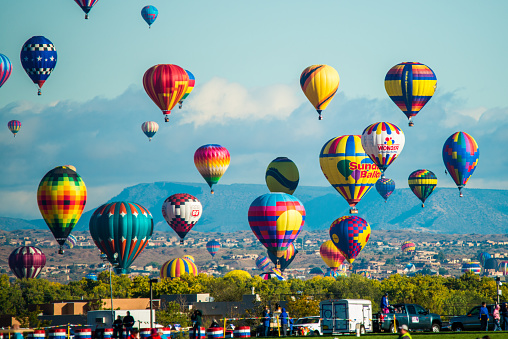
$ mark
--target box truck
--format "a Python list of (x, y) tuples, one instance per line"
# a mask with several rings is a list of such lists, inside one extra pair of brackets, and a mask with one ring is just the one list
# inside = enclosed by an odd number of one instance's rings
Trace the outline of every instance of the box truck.
[(320, 312), (322, 332), (323, 335), (333, 335), (342, 333), (355, 332), (358, 330), (361, 334), (373, 331), (372, 322), (372, 305), (370, 300), (358, 299), (340, 299), (338, 300), (325, 300), (320, 303)]

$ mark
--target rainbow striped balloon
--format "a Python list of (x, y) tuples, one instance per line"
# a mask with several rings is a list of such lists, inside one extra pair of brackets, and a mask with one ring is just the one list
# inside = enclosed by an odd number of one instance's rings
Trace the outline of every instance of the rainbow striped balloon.
[(192, 91), (195, 86), (195, 76), (190, 71), (186, 70), (185, 70), (187, 73), (189, 78), (188, 85), (186, 92), (183, 96), (179, 102), (179, 108), (181, 109), (183, 105), (183, 101), (187, 98)]
[(469, 263), (464, 263), (461, 270), (463, 274), (464, 273), (471, 272), (477, 274), (478, 276), (481, 272), (481, 267), (479, 262), (467, 262)]
[(173, 279), (181, 276), (187, 274), (197, 276), (198, 274), (198, 270), (195, 264), (187, 259), (181, 258), (178, 258), (168, 261), (162, 265), (160, 272), (160, 278), (168, 278)]
[(8, 57), (3, 54), (0, 53), (0, 88), (7, 81), (10, 76), (12, 72), (12, 64)]
[(413, 126), (412, 117), (417, 115), (434, 94), (437, 86), (437, 79), (433, 71), (426, 65), (416, 62), (403, 62), (392, 67), (388, 72), (385, 78), (385, 90), (392, 100), (409, 119), (409, 126)]
[(211, 255), (213, 257), (214, 257), (216, 253), (217, 253), (221, 246), (219, 242), (215, 240), (210, 240), (206, 245), (206, 247), (208, 251)]
[(401, 248), (402, 252), (409, 253), (415, 252), (416, 248), (416, 246), (413, 242), (409, 241), (405, 241), (401, 246)]
[(159, 126), (156, 122), (152, 121), (146, 121), (148, 122), (144, 122), (141, 126), (141, 128), (144, 133), (149, 139), (150, 142), (152, 138), (155, 135), (159, 128)]
[(500, 261), (499, 267), (499, 271), (503, 273), (504, 276), (508, 275), (508, 261), (502, 261), (501, 263)]
[(321, 112), (325, 109), (331, 101), (338, 90), (340, 79), (338, 72), (332, 67), (327, 65), (313, 65), (306, 68), (302, 73), (300, 79), (300, 84), (303, 92), (319, 114), (319, 120), (322, 120)]
[(261, 256), (260, 254), (256, 260), (256, 266), (259, 270), (263, 270), (267, 268), (265, 267), (268, 267), (270, 263), (269, 259), (265, 256)]
[(332, 270), (338, 268), (344, 262), (345, 258), (341, 251), (336, 247), (332, 240), (326, 240), (320, 247), (320, 254), (322, 259), (328, 267), (329, 266)]
[(459, 196), (462, 197), (463, 195), (461, 190), (467, 183), (474, 171), (478, 163), (479, 157), (479, 148), (474, 138), (470, 135), (464, 132), (456, 132), (447, 139), (443, 147), (443, 161), (448, 171), (453, 179), (459, 190)]
[(71, 234), (67, 237), (67, 238), (65, 242), (64, 247), (71, 249), (76, 245), (77, 241), (76, 237)]
[(195, 263), (195, 258), (193, 256), (189, 255), (185, 255), (184, 257), (183, 255), (183, 259), (185, 259), (191, 261), (193, 263)]
[(225, 173), (230, 163), (230, 152), (224, 147), (217, 144), (209, 144), (201, 146), (197, 149), (194, 155), (194, 162), (196, 167), (211, 189), (211, 193), (214, 194), (213, 185), (218, 183), (223, 174)]
[(415, 171), (411, 173), (408, 179), (408, 183), (410, 188), (413, 192), (422, 202), (422, 208), (426, 200), (434, 190), (437, 185), (437, 178), (434, 173), (428, 170), (424, 169), (420, 169)]
[(17, 133), (18, 133), (21, 127), (21, 122), (17, 120), (12, 120), (8, 122), (8, 128), (13, 134), (15, 138), (16, 134)]

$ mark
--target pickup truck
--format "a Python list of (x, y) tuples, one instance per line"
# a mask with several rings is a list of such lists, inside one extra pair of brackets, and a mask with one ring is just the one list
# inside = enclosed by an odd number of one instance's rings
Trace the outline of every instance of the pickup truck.
[(423, 308), (422, 306), (415, 304), (394, 304), (389, 307), (389, 313), (378, 313), (373, 315), (373, 327), (375, 332), (394, 332), (394, 328), (404, 324), (407, 325), (410, 331), (425, 331), (440, 332), (442, 325), (442, 321), (439, 315), (431, 313)]
[[(467, 313), (466, 315), (453, 317), (450, 321), (450, 326), (453, 331), (480, 331), (481, 327), (479, 316), (480, 310), (480, 306), (476, 306)], [(489, 330), (493, 330), (494, 326), (493, 318), (492, 313), (494, 309), (494, 305), (487, 305), (488, 310), (489, 314), (489, 320), (488, 324)]]

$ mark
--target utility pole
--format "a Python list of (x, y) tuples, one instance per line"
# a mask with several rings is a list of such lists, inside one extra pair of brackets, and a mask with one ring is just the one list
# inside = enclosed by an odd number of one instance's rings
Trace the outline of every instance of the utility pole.
[(497, 299), (497, 304), (501, 303), (500, 302), (500, 296), (502, 293), (501, 289), (500, 291), (500, 286), (502, 286), (502, 282), (500, 281), (500, 277), (498, 276), (495, 278), (496, 282)]
[(153, 291), (152, 284), (158, 282), (158, 280), (156, 277), (155, 279), (151, 279), (149, 280), (150, 290), (150, 328), (153, 328)]

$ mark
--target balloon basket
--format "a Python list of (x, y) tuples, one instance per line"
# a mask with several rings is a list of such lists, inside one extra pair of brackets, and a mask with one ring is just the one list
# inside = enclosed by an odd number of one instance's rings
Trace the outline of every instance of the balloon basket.
[(164, 119), (165, 122), (169, 122), (169, 117), (166, 116)]
[(408, 125), (409, 127), (413, 127), (414, 126), (414, 122), (413, 121), (409, 121)]
[(183, 245), (184, 244), (184, 240), (180, 240), (180, 245)]
[(85, 19), (88, 19), (88, 14), (85, 14)]
[(41, 96), (42, 94), (40, 87), (38, 90), (38, 96)]
[(461, 191), (459, 194), (459, 197), (463, 197), (463, 193)]
[(351, 213), (349, 214), (358, 214), (358, 210), (355, 208), (351, 208), (349, 212)]
[(64, 253), (64, 251), (61, 247), (58, 251), (58, 255), (59, 254), (63, 255)]

